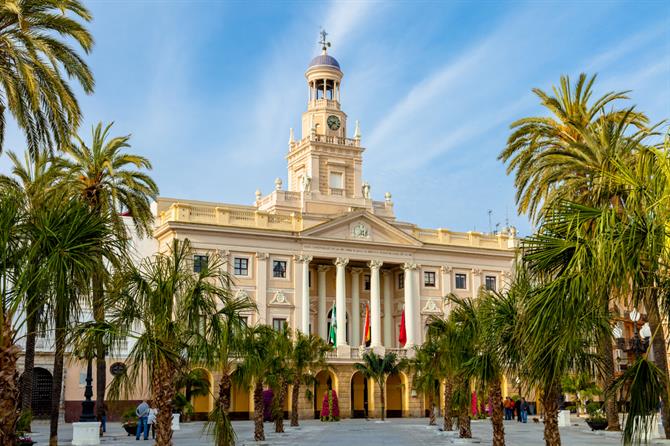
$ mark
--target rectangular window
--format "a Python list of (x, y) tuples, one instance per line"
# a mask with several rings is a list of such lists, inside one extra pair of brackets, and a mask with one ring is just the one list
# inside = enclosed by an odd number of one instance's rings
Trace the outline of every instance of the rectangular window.
[(279, 331), (283, 330), (287, 323), (287, 320), (284, 318), (273, 318), (273, 328), (275, 331)]
[(249, 259), (236, 257), (234, 259), (234, 274), (237, 276), (248, 276), (249, 270)]
[(436, 273), (433, 271), (428, 271), (424, 272), (424, 286), (427, 287), (435, 287), (436, 285)]
[(485, 279), (485, 286), (487, 290), (490, 290), (495, 291), (496, 289), (496, 277), (494, 276), (486, 276)]
[(466, 289), (467, 287), (466, 274), (462, 273), (456, 273), (455, 276), (455, 288), (458, 289)]
[(329, 180), (329, 184), (330, 188), (339, 189), (343, 189), (343, 174), (339, 172), (330, 172)]
[(369, 291), (371, 286), (370, 284), (371, 278), (371, 276), (369, 275), (364, 275), (364, 290)]
[(86, 381), (87, 373), (85, 372), (80, 372), (79, 380), (79, 384), (80, 386), (84, 386), (86, 385)]
[(398, 276), (398, 289), (404, 289), (404, 273), (400, 273)]
[(207, 267), (208, 261), (208, 256), (206, 255), (194, 255), (194, 259), (193, 270), (194, 272), (199, 273), (204, 269)]
[(249, 316), (240, 316), (240, 318), (245, 326), (248, 326), (249, 320)]
[(286, 270), (287, 262), (282, 260), (274, 260), (273, 263), (273, 277), (276, 278), (286, 278)]

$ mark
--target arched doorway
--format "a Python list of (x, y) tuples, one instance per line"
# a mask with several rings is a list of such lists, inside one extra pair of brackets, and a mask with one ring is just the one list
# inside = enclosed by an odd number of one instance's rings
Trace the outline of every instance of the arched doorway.
[(364, 377), (362, 373), (359, 372), (355, 372), (351, 380), (351, 386), (352, 418), (367, 418), (369, 413), (369, 380)]
[(249, 389), (242, 384), (238, 378), (236, 371), (231, 374), (233, 385), (231, 391), (231, 405), (230, 416), (231, 420), (247, 420), (251, 419), (251, 401)]
[(388, 377), (386, 383), (386, 418), (395, 418), (402, 417), (403, 413), (403, 387), (402, 380), (399, 374), (393, 374)]
[(324, 395), (327, 390), (337, 390), (336, 376), (331, 371), (327, 370), (322, 370), (316, 374), (313, 389), (313, 394), (314, 416), (316, 420), (320, 417), (321, 407)]
[[(33, 418), (48, 418), (51, 412), (52, 392), (53, 378), (51, 373), (46, 369), (39, 367), (35, 367), (33, 373), (33, 380), (32, 399), (31, 403), (32, 409)], [(22, 375), (18, 385), (21, 387)]]
[[(330, 339), (330, 335), (331, 325), (336, 322), (332, 317), (332, 313), (333, 309), (332, 308), (328, 311), (327, 318), (327, 339)], [(345, 329), (345, 334), (348, 345), (350, 341), (349, 328), (348, 314), (345, 314), (345, 322), (346, 320)]]
[(192, 371), (193, 379), (190, 384), (191, 400), (194, 414), (193, 417), (194, 420), (207, 420), (209, 415), (213, 408), (213, 394), (212, 394), (214, 385), (211, 373), (207, 370), (202, 368), (197, 368)]

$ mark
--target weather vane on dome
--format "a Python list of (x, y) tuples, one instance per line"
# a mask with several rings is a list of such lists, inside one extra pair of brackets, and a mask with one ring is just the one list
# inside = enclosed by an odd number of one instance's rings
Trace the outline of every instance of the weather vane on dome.
[(328, 34), (324, 29), (321, 29), (320, 33), (321, 39), (319, 42), (322, 46), (322, 50), (325, 52), (331, 45), (326, 39)]

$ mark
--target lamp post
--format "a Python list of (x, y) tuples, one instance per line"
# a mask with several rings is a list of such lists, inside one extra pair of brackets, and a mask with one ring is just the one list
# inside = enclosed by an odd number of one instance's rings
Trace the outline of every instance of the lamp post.
[(93, 395), (92, 380), (92, 359), (89, 357), (87, 360), (87, 366), (86, 385), (84, 395), (85, 399), (82, 403), (82, 413), (79, 420), (81, 422), (92, 422), (96, 421), (96, 417), (94, 411), (95, 402), (90, 399)]
[(639, 356), (646, 352), (647, 349), (645, 343), (640, 336), (637, 323), (640, 319), (640, 314), (637, 310), (633, 309), (629, 314), (629, 316), (634, 325), (634, 334), (631, 343), (630, 351), (633, 351), (636, 361), (639, 357)]

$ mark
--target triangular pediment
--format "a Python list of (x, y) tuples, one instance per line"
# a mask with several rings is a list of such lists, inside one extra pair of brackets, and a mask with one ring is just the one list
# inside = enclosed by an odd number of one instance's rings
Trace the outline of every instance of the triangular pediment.
[(312, 227), (302, 231), (301, 236), (337, 240), (346, 240), (358, 242), (366, 242), (378, 244), (388, 244), (418, 246), (422, 246), (422, 242), (384, 220), (366, 211), (355, 211), (336, 217), (331, 220)]

